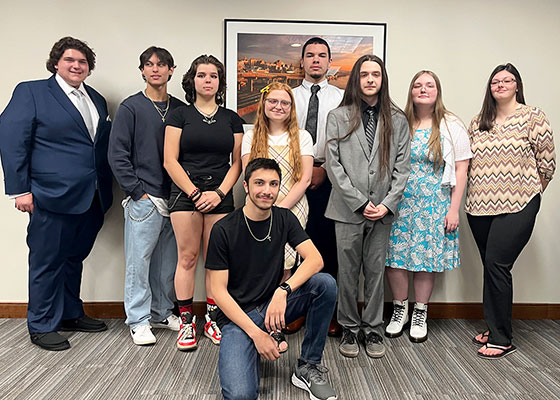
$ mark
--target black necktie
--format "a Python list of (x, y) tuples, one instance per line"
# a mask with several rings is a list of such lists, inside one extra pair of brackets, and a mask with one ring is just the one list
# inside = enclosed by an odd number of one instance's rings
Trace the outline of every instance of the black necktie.
[(320, 89), (319, 85), (314, 84), (311, 88), (311, 96), (310, 96), (306, 123), (305, 128), (311, 135), (314, 144), (316, 143), (317, 133), (318, 111), (319, 102), (318, 98), (317, 93)]
[(375, 119), (374, 108), (370, 107), (369, 106), (366, 110), (369, 115), (368, 124), (367, 122), (365, 133), (369, 148), (369, 152), (371, 153), (375, 137), (375, 133), (377, 122)]

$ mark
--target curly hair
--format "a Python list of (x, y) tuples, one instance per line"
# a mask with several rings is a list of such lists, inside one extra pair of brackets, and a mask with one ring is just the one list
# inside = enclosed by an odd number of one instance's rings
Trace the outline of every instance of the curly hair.
[(71, 49), (80, 51), (85, 55), (90, 72), (94, 70), (95, 66), (95, 60), (96, 56), (93, 50), (88, 46), (86, 42), (68, 36), (62, 38), (54, 44), (49, 54), (49, 57), (46, 63), (46, 67), (48, 71), (54, 74), (57, 73), (56, 66), (66, 50)]
[(193, 61), (188, 71), (184, 75), (182, 81), (182, 87), (185, 92), (185, 99), (189, 104), (193, 104), (196, 100), (196, 93), (194, 81), (197, 71), (199, 65), (205, 64), (209, 64), (213, 65), (217, 68), (219, 84), (218, 90), (215, 96), (215, 101), (218, 106), (224, 103), (226, 87), (225, 67), (214, 55), (201, 55)]

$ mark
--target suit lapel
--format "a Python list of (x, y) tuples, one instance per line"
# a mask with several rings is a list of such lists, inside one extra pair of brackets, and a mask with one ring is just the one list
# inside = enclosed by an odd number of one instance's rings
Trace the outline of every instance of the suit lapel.
[(99, 131), (99, 129), (106, 117), (103, 106), (100, 99), (99, 98), (90, 87), (85, 84), (84, 85), (84, 86), (90, 98), (93, 102), (97, 110), (99, 117), (98, 123), (97, 126), (97, 131), (95, 135), (95, 139), (97, 139)]
[[(365, 135), (365, 131), (363, 125), (363, 124), (360, 120), (360, 123), (356, 131), (355, 131), (351, 134), (354, 135), (358, 138), (358, 140), (367, 159), (369, 159), (369, 150), (366, 137)], [(350, 109), (346, 109), (346, 118), (348, 125), (349, 127), (351, 122), (350, 119)]]
[(48, 86), (53, 96), (58, 102), (69, 114), (72, 118), (78, 125), (82, 131), (87, 137), (91, 139), (91, 138), (80, 113), (68, 97), (60, 87), (56, 81), (54, 74), (48, 81)]
[(369, 160), (370, 160), (370, 164), (376, 157), (378, 152), (379, 146), (379, 124), (377, 124), (376, 129), (376, 131), (371, 153)]

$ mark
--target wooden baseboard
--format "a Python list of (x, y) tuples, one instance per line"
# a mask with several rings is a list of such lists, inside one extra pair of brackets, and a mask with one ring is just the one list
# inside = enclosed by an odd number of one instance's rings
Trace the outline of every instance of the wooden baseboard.
[[(483, 319), (482, 303), (429, 303), (429, 318), (434, 319)], [(551, 319), (556, 320), (560, 319), (560, 304), (513, 304), (513, 319), (530, 320)], [(84, 307), (87, 314), (95, 318), (124, 319), (125, 317), (124, 307), (122, 302), (85, 302)], [(27, 307), (27, 303), (0, 303), (0, 318), (26, 318)], [(203, 317), (206, 311), (206, 307), (205, 302), (193, 302), (193, 311), (198, 317)], [(391, 303), (387, 302), (385, 305), (385, 313), (386, 317), (390, 316), (392, 309)]]

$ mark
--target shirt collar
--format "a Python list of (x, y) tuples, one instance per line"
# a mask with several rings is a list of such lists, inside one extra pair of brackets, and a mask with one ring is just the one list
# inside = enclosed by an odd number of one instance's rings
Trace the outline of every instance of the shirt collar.
[(370, 106), (369, 104), (362, 100), (361, 103), (361, 108), (362, 112), (366, 112), (366, 111), (369, 107), (373, 108), (374, 112), (374, 113), (378, 113), (378, 108), (379, 102), (377, 102), (374, 106)]
[[(302, 86), (308, 90), (310, 91), (312, 86), (316, 84), (315, 83), (308, 81), (304, 79), (302, 82)], [(325, 77), (325, 79), (318, 83), (317, 85), (319, 85), (322, 90), (328, 86), (328, 81)]]
[[(58, 84), (67, 96), (69, 96), (76, 88), (73, 87), (66, 82), (62, 77), (57, 74), (55, 74), (55, 78)], [(87, 96), (87, 93), (84, 86), (83, 81), (77, 89), (77, 90), (81, 91), (83, 94)]]

